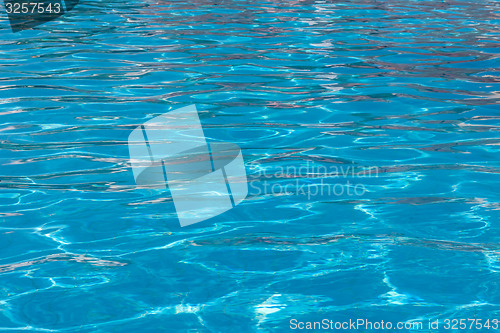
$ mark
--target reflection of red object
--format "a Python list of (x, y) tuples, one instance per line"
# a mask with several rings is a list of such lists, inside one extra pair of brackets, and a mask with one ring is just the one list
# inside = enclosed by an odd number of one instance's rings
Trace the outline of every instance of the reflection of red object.
[(83, 254), (61, 253), (59, 254), (54, 254), (50, 255), (40, 258), (16, 263), (12, 264), (0, 265), (0, 273), (13, 271), (17, 269), (39, 265), (49, 262), (61, 261), (83, 263), (87, 263), (94, 266), (113, 267), (120, 266), (124, 266), (128, 263), (101, 259)]

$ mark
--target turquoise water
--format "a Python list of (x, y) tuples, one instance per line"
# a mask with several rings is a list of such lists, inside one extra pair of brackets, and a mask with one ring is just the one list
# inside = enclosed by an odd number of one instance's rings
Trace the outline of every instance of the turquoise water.
[[(0, 330), (66, 332), (294, 332), (291, 322), (358, 320), (425, 323), (422, 329), (391, 331), (446, 332), (446, 319), (489, 319), (491, 328), (460, 330), (494, 332), (493, 320), (500, 320), (500, 167), (499, 46), (500, 1), (479, 1), (271, 1), (83, 1), (65, 16), (31, 30), (12, 34), (5, 13), (1, 13), (0, 69)], [(181, 229), (169, 194), (135, 187), (126, 142), (132, 129), (160, 114), (195, 103), (208, 141), (235, 143), (241, 147), (247, 166), (249, 194), (246, 200), (227, 213)], [(337, 193), (313, 194), (323, 182), (337, 187)], [(342, 176), (325, 178), (325, 170), (339, 172)], [(428, 321), (440, 320), (438, 329), (429, 329)], [(358, 186), (358, 193), (348, 194), (349, 183)], [(359, 172), (377, 170), (363, 178)], [(361, 327), (356, 332), (378, 331)]]

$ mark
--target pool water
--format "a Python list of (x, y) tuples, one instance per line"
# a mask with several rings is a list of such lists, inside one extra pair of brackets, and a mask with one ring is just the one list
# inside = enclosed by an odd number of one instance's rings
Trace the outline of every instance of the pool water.
[[(461, 330), (495, 332), (493, 321), (500, 320), (500, 60), (500, 2), (491, 0), (275, 1), (226, 0), (220, 1), (111, 1), (82, 0), (70, 13), (31, 30), (12, 33), (2, 8), (0, 52), (0, 330), (62, 332), (305, 332), (292, 324), (323, 321), (422, 322), (422, 328), (391, 331), (446, 332), (446, 320), (480, 319), (491, 326)], [(249, 190), (248, 198), (230, 211), (181, 229), (170, 193), (136, 186), (129, 161), (128, 136), (134, 128), (162, 113), (196, 104), (208, 142), (232, 142), (241, 148), (245, 161)], [(377, 331), (363, 325), (357, 332)], [(429, 328), (428, 321), (440, 323), (438, 328)]]

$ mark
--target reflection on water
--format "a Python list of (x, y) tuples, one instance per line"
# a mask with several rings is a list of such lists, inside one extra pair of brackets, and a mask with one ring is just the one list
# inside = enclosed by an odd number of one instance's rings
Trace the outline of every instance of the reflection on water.
[[(83, 1), (68, 14), (33, 30), (11, 33), (6, 16), (1, 16), (0, 97), (0, 328), (76, 332), (160, 332), (283, 331), (289, 329), (289, 320), (356, 319), (403, 321), (417, 319), (498, 318), (500, 259), (499, 247), (499, 74), (499, 3), (495, 1), (312, 1), (131, 1)], [(368, 191), (358, 197), (255, 194), (225, 214), (189, 228), (179, 228), (170, 194), (135, 186), (128, 159), (127, 138), (132, 129), (158, 115), (195, 103), (208, 140), (214, 142), (233, 142), (242, 148), (250, 180), (263, 180), (260, 175), (288, 167), (301, 168), (310, 160), (325, 167), (378, 168), (378, 177), (361, 180)], [(296, 177), (306, 184), (318, 184), (323, 177), (307, 175)], [(283, 178), (265, 178), (269, 185), (282, 184)]]

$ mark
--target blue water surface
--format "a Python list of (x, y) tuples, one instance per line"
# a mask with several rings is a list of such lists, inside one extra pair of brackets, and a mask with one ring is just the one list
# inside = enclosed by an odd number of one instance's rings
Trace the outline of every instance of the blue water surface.
[[(500, 320), (500, 60), (500, 2), (491, 0), (342, 0), (264, 1), (238, 0), (152, 1), (82, 0), (70, 13), (33, 29), (12, 34), (2, 7), (0, 54), (0, 331), (90, 332), (296, 332), (290, 322), (364, 320), (424, 323), (422, 329), (400, 329), (392, 332), (445, 332), (446, 319), (489, 319), (490, 328), (460, 330), (494, 332), (493, 320)], [(170, 194), (135, 187), (126, 140), (135, 127), (163, 113), (195, 103), (209, 142), (234, 142), (242, 148), (250, 185), (247, 200), (228, 212), (192, 226), (180, 228)], [(336, 193), (313, 194), (319, 184), (341, 185)], [(355, 171), (336, 177), (325, 177), (325, 170)], [(439, 329), (428, 328), (428, 321), (439, 320)], [(360, 178), (359, 172), (376, 169), (376, 173)], [(376, 330), (364, 327), (346, 332), (371, 332)], [(359, 184), (357, 195), (346, 191)], [(273, 191), (287, 185), (288, 192)]]

